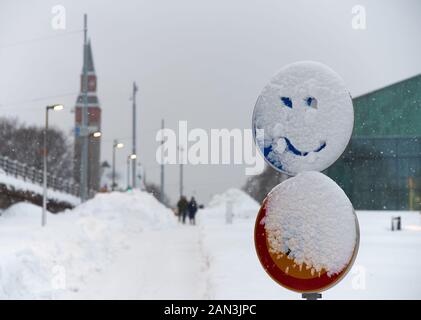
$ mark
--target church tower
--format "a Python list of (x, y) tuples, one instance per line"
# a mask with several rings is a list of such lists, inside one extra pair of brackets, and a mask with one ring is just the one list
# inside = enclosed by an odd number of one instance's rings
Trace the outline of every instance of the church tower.
[(86, 55), (88, 86), (87, 92), (88, 108), (88, 132), (85, 133), (81, 132), (82, 118), (82, 109), (84, 108), (83, 99), (83, 71), (82, 69), (80, 92), (77, 99), (75, 109), (75, 121), (74, 166), (74, 178), (76, 182), (80, 183), (80, 178), (82, 146), (82, 135), (85, 134), (89, 135), (88, 141), (88, 190), (99, 191), (100, 183), (100, 137), (94, 137), (93, 133), (101, 131), (101, 110), (99, 101), (96, 93), (97, 89), (97, 77), (95, 71), (90, 39), (87, 44), (87, 55)]

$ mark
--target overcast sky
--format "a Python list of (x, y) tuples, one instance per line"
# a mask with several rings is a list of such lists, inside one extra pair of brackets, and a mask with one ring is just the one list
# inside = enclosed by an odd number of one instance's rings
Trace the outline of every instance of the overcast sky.
[[(138, 96), (139, 118), (139, 156), (146, 169), (148, 181), (159, 182), (159, 167), (155, 160), (156, 143), (154, 139), (163, 117), (168, 127), (175, 128), (179, 120), (187, 120), (190, 128), (250, 128), (252, 112), (257, 96), (273, 74), (284, 65), (299, 60), (315, 60), (329, 65), (343, 77), (352, 95), (356, 96), (417, 74), (421, 72), (421, 1), (384, 1), (352, 1), (208, 0), (146, 0), (142, 1), (66, 0), (0, 0), (0, 116), (16, 117), (27, 123), (43, 125), (44, 106), (49, 103), (63, 102), (68, 110), (52, 115), (51, 123), (71, 134), (74, 122), (70, 110), (74, 105), (80, 84), (79, 79), (82, 68), (82, 30), (83, 13), (89, 13), (89, 29), (98, 81), (98, 94), (103, 112), (103, 130), (102, 159), (111, 162), (112, 138), (120, 138), (130, 146), (131, 126), (131, 103), (129, 99), (132, 81), (136, 80), (140, 88)], [(245, 181), (244, 166), (187, 166), (185, 173), (186, 194), (195, 192), (201, 202), (207, 202), (210, 196), (231, 187), (241, 187)], [(353, 5), (362, 4), (367, 12), (367, 30), (354, 30), (351, 25)], [(53, 30), (51, 26), (52, 7), (59, 4), (66, 8), (66, 30)], [(166, 189), (174, 201), (178, 195), (178, 166), (167, 166)], [(118, 154), (120, 173), (125, 175), (125, 159), (130, 151), (128, 147)]]

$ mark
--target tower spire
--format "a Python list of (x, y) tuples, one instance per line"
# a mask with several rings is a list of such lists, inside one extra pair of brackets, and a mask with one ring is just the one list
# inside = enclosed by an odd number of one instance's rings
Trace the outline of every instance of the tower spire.
[(80, 196), (82, 201), (86, 200), (90, 197), (89, 190), (99, 190), (100, 182), (100, 137), (93, 137), (93, 133), (101, 130), (101, 110), (96, 93), (96, 84), (97, 80), (94, 66), (91, 42), (87, 34), (88, 29), (87, 24), (87, 16), (85, 13), (84, 18), (83, 66), (81, 78), (81, 89), (76, 102), (75, 115), (75, 128), (74, 179), (80, 184)]
[(84, 51), (83, 64), (82, 87), (83, 105), (82, 112), (80, 132), (79, 132), (82, 139), (81, 165), (80, 172), (80, 196), (82, 203), (88, 199), (88, 139), (87, 131), (88, 125), (88, 60), (88, 53), (87, 30), (87, 14), (84, 14)]

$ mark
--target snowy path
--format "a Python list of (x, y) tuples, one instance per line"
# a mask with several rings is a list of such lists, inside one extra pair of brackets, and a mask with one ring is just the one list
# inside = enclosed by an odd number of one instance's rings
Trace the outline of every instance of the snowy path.
[(199, 239), (199, 227), (179, 226), (172, 229), (144, 232), (134, 238), (130, 248), (117, 257), (115, 262), (107, 267), (101, 272), (89, 278), (85, 286), (78, 291), (67, 293), (61, 298), (70, 299), (200, 299), (205, 297), (205, 282), (203, 269), (202, 256)]
[[(151, 195), (141, 192), (102, 194), (70, 211), (57, 215), (49, 215), (47, 227), (40, 228), (41, 208), (27, 203), (18, 203), (0, 214), (0, 298), (5, 299), (238, 299), (300, 299), (300, 295), (282, 288), (268, 277), (256, 257), (253, 238), (255, 216), (260, 206), (239, 190), (231, 190), (213, 201), (208, 207), (198, 213), (198, 226), (182, 226), (177, 223), (171, 211), (163, 206)], [(421, 295), (421, 259), (419, 253), (421, 249), (421, 215), (415, 212), (376, 212), (358, 211), (361, 234), (360, 250), (353, 269), (338, 285), (324, 293), (323, 297), (329, 299), (419, 299)], [(390, 232), (391, 216), (402, 216), (402, 232)], [(226, 224), (225, 214), (227, 202), (234, 203), (232, 224)]]

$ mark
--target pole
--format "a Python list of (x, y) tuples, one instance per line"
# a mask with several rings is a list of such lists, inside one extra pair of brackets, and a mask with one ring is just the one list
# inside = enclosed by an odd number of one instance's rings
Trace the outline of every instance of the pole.
[(302, 298), (308, 300), (315, 300), (320, 299), (322, 298), (322, 294), (318, 293), (302, 293)]
[(131, 159), (129, 155), (127, 158), (127, 190), (131, 189), (130, 188), (130, 161)]
[[(133, 92), (132, 96), (133, 108), (132, 122), (133, 120), (132, 128), (133, 132), (132, 133), (132, 154), (137, 156), (136, 151), (136, 94), (138, 89), (136, 84), (137, 83), (133, 82)], [(133, 159), (132, 168), (132, 180), (133, 188), (136, 188), (137, 183), (136, 182), (136, 173), (137, 161), (137, 157)]]
[(408, 191), (409, 201), (409, 210), (414, 210), (414, 181), (412, 177), (408, 177), (408, 185), (409, 193)]
[(45, 118), (45, 127), (43, 137), (43, 146), (44, 144), (43, 153), (43, 198), (42, 219), (42, 226), (46, 226), (47, 213), (46, 215), (47, 205), (47, 160), (48, 155), (47, 146), (47, 142), (48, 120), (48, 107), (46, 107)]
[(87, 16), (88, 15), (84, 14), (84, 45), (83, 68), (82, 84), (83, 100), (83, 105), (81, 115), (81, 129), (80, 131), (82, 143), (81, 157), (80, 188), (80, 197), (82, 202), (87, 200), (88, 169), (88, 137), (87, 133), (88, 121), (88, 87), (87, 64), (87, 56), (88, 52), (87, 47)]
[(180, 187), (179, 185), (180, 193), (180, 199), (182, 195), (183, 197), (183, 150), (184, 150), (182, 146), (179, 147), (180, 155), (179, 159), (180, 161)]
[(161, 164), (160, 183), (160, 200), (162, 204), (164, 201), (164, 160), (163, 144), (164, 144), (163, 134), (164, 126), (164, 119), (162, 119), (161, 122), (161, 131), (162, 135), (161, 142)]
[(183, 165), (181, 162), (180, 167), (180, 198), (183, 194)]
[(139, 164), (139, 168), (141, 173), (141, 185), (142, 183), (141, 187), (143, 188), (144, 191), (146, 188), (147, 183), (146, 176), (146, 171), (143, 165), (141, 164)]
[(117, 142), (118, 141), (114, 140), (113, 145), (113, 149), (112, 166), (112, 183), (111, 190), (114, 191), (115, 189), (115, 160), (116, 146)]

